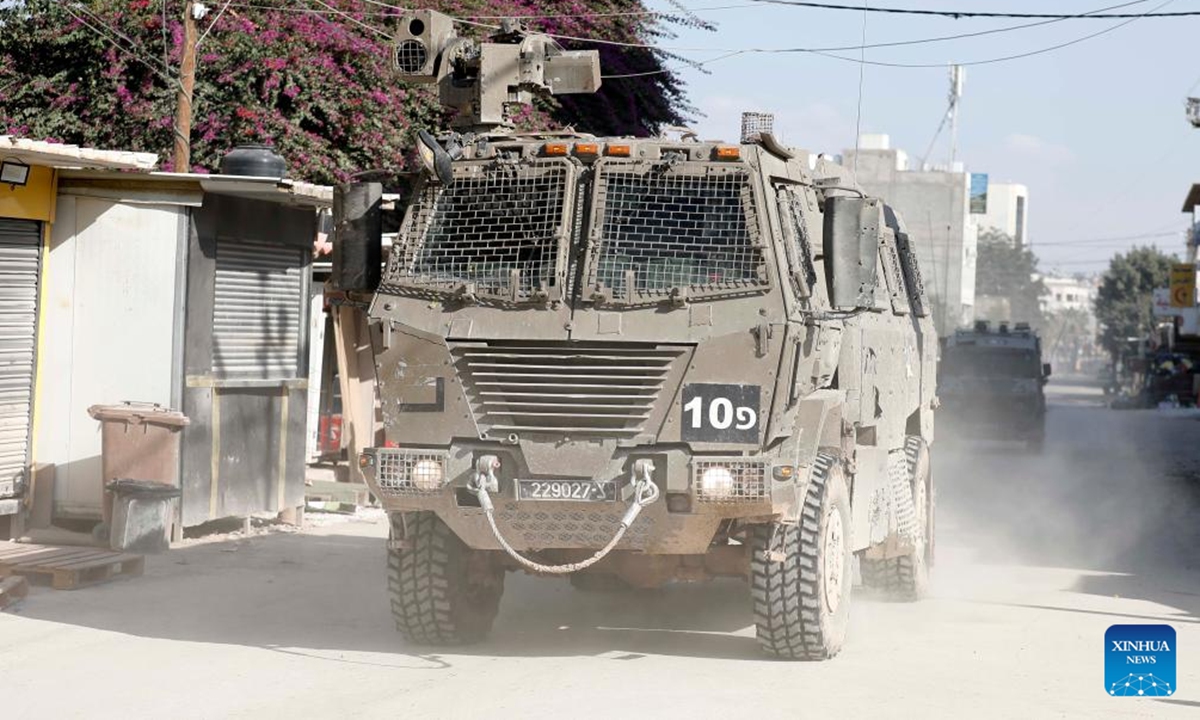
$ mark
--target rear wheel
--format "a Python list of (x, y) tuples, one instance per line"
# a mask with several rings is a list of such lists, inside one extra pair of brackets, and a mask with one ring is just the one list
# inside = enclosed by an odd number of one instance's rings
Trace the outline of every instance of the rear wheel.
[(767, 653), (786, 659), (820, 660), (833, 657), (840, 651), (845, 637), (849, 614), (851, 579), (851, 521), (849, 497), (837, 458), (822, 454), (817, 457), (798, 523), (777, 523), (755, 526), (752, 539), (751, 588), (758, 641)]
[(469, 549), (432, 511), (405, 514), (407, 548), (388, 552), (389, 588), (392, 612), (397, 628), (408, 641), (419, 644), (440, 645), (468, 644), (480, 641), (486, 637), (498, 612), (504, 579), (504, 569), (486, 553)]
[(927, 592), (930, 566), (933, 552), (933, 529), (934, 507), (932, 493), (929, 447), (921, 437), (908, 436), (905, 443), (905, 452), (917, 534), (914, 546), (908, 553), (899, 557), (873, 560), (863, 557), (860, 565), (864, 585), (881, 590), (892, 599), (907, 601), (919, 600)]

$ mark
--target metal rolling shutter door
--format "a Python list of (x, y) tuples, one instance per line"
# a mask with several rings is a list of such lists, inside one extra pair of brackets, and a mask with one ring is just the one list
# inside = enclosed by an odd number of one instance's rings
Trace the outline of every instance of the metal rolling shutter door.
[(12, 496), (23, 477), (28, 458), (35, 362), (40, 254), (40, 224), (32, 221), (0, 219), (0, 497)]
[(301, 333), (304, 250), (293, 247), (219, 239), (217, 245), (213, 332), (213, 372), (227, 376), (264, 379), (289, 379), (297, 376)]

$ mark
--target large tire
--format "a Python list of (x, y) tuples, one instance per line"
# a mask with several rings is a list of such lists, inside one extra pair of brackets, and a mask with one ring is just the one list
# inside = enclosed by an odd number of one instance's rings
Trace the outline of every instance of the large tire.
[(905, 443), (905, 451), (909, 481), (916, 513), (916, 524), (919, 532), (916, 547), (904, 556), (879, 560), (863, 558), (860, 565), (864, 586), (881, 590), (891, 599), (903, 601), (914, 601), (923, 597), (928, 590), (929, 568), (932, 562), (934, 505), (932, 490), (930, 456), (928, 446), (923, 439), (917, 436), (908, 436)]
[(756, 526), (752, 537), (751, 588), (758, 641), (767, 653), (786, 659), (823, 660), (835, 656), (842, 648), (848, 623), (852, 579), (851, 520), (849, 497), (838, 460), (830, 455), (817, 455), (798, 524), (773, 523)]
[(488, 635), (498, 611), (504, 583), (504, 569), (484, 552), (471, 550), (431, 511), (405, 514), (407, 548), (400, 550), (390, 550), (388, 554), (388, 580), (392, 613), (398, 630), (409, 642), (428, 645), (455, 645), (479, 642)]

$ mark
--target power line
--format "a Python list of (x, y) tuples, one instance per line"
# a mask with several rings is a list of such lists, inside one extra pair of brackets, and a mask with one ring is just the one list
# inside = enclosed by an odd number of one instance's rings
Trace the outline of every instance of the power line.
[[(1200, 11), (1183, 11), (1162, 13), (1152, 12), (1145, 14), (1119, 13), (1110, 13), (1098, 15), (1031, 13), (1020, 13), (985, 11), (930, 10), (888, 7), (871, 7), (868, 12), (895, 14), (937, 16), (958, 19), (980, 18), (1039, 19), (1139, 19), (1145, 17), (1177, 17), (1200, 16)], [(803, 7), (829, 10), (862, 11), (862, 6), (791, 0), (753, 0), (760, 3)]]
[(222, 16), (230, 6), (230, 0), (226, 0), (226, 1), (204, 32), (199, 37), (196, 44), (198, 48), (210, 32), (211, 33)]
[[(836, 54), (840, 51), (861, 50), (867, 48), (903, 44), (912, 45), (958, 38), (950, 37), (937, 38), (871, 45), (845, 46), (838, 48), (751, 48), (735, 49), (662, 47), (643, 43), (605, 40), (552, 33), (545, 33), (556, 39), (626, 47), (632, 47), (663, 51), (690, 52), (720, 51), (729, 53), (726, 57), (742, 54), (811, 54), (847, 62), (891, 68), (917, 69), (944, 68), (948, 63), (903, 63), (869, 60)], [(1145, 14), (1137, 15), (1102, 30), (1047, 47), (1015, 54), (973, 61), (956, 61), (948, 64), (964, 66), (975, 66), (1000, 63), (1036, 56), (1072, 46), (1114, 31), (1134, 22), (1161, 8), (1171, 4), (1175, 0), (1167, 0), (1153, 8)], [(995, 29), (990, 33), (1021, 29), (1028, 26), (1015, 26), (1011, 28)], [(701, 66), (716, 60), (698, 62)], [(1095, 17), (1095, 15), (1079, 15), (1074, 17)], [(468, 24), (483, 25), (469, 21), (462, 21)], [(664, 69), (658, 72), (673, 72)]]
[[(84, 7), (67, 3), (62, 6), (69, 14), (103, 40), (107, 41), (116, 49), (147, 67), (152, 71), (170, 87), (174, 87), (177, 83), (176, 79), (153, 62), (146, 59), (134, 50), (120, 43), (117, 38), (119, 36), (124, 37), (123, 33), (107, 28), (88, 10)], [(98, 21), (99, 27), (90, 23), (81, 15), (75, 11), (79, 10)]]
[(1059, 246), (1096, 245), (1149, 239), (1181, 236), (1182, 230), (1162, 232), (1154, 232), (1124, 236), (1066, 241), (1038, 242), (1036, 247)]
[[(855, 152), (853, 164), (853, 172), (857, 179), (858, 151), (860, 146), (863, 93), (864, 89), (865, 63), (860, 62), (859, 69), (857, 108), (856, 113), (856, 129), (854, 142)], [(869, 5), (867, 0), (863, 0), (863, 8), (860, 57), (860, 61), (865, 59), (866, 37)]]
[(361, 27), (387, 39), (392, 39), (392, 35), (374, 26), (364, 22), (344, 11), (329, 4), (323, 0), (311, 0), (324, 7), (337, 16), (343, 17), (347, 20)]

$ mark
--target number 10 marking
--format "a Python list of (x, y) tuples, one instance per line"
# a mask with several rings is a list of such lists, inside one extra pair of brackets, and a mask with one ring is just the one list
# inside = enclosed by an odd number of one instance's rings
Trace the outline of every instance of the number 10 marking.
[[(751, 407), (743, 406), (734, 407), (733, 403), (730, 399), (723, 397), (713, 398), (709, 405), (707, 415), (709, 426), (719, 430), (724, 430), (733, 426), (736, 417), (736, 430), (746, 430), (755, 427), (757, 423), (757, 411)], [(690, 414), (690, 424), (692, 428), (699, 429), (703, 427), (704, 413), (702, 397), (696, 397), (684, 405), (685, 412)]]

